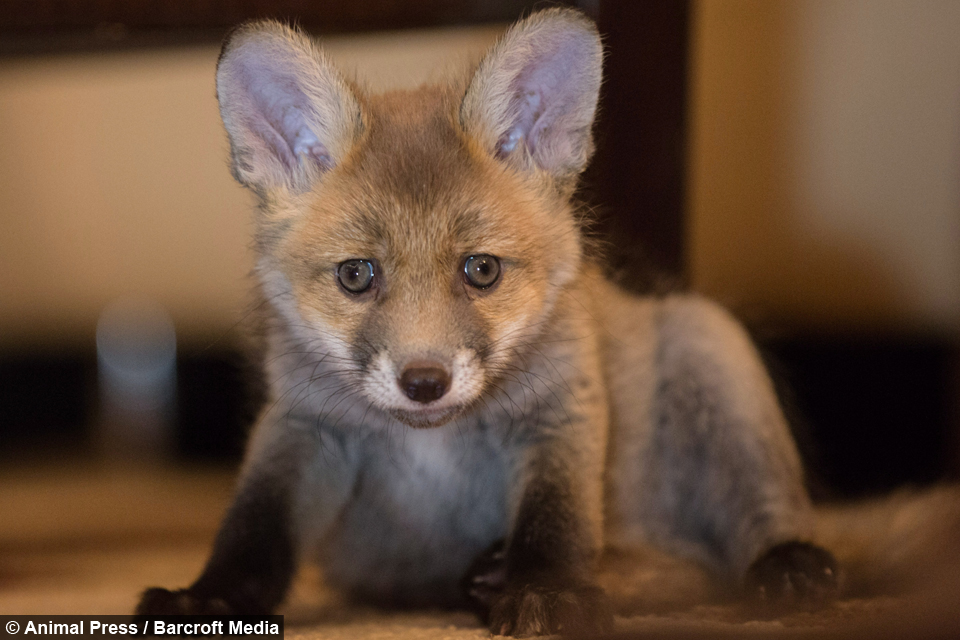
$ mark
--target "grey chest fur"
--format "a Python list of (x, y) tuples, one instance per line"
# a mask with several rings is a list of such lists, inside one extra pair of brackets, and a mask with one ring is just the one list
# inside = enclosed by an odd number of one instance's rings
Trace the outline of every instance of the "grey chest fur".
[(321, 540), (320, 561), (327, 582), (361, 597), (399, 605), (414, 605), (425, 602), (455, 604), (460, 596), (457, 584), (472, 560), (493, 542), (507, 535), (507, 466), (502, 446), (493, 441), (496, 436), (451, 424), (435, 430), (415, 430), (404, 427), (363, 439), (358, 452), (359, 469), (351, 497), (330, 532)]

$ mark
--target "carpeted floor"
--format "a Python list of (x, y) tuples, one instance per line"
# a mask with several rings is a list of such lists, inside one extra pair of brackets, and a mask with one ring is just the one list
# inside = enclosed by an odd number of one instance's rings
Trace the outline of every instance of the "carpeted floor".
[[(0, 475), (0, 615), (121, 614), (131, 613), (141, 589), (152, 585), (181, 586), (193, 581), (205, 560), (217, 523), (230, 497), (233, 472), (213, 469), (161, 469), (148, 466), (115, 468), (60, 464), (4, 470)], [(799, 637), (882, 635), (893, 637), (905, 632), (952, 636), (948, 630), (960, 628), (954, 611), (960, 611), (960, 600), (950, 586), (922, 599), (908, 597), (844, 600), (816, 613), (797, 613), (771, 620), (759, 620), (737, 605), (695, 607), (684, 611), (617, 619), (616, 635), (626, 637)], [(470, 614), (442, 612), (389, 612), (343, 606), (334, 595), (323, 589), (313, 571), (301, 573), (285, 608), (287, 637), (345, 639), (469, 639), (490, 637)]]

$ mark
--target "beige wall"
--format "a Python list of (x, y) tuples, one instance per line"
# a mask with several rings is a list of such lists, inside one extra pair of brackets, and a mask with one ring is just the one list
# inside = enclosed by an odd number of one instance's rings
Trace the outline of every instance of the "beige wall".
[(694, 44), (690, 208), (691, 273), (695, 287), (719, 298), (753, 317), (830, 330), (905, 328), (960, 336), (960, 2), (903, 0), (702, 0), (697, 6)]
[[(694, 285), (752, 317), (808, 327), (836, 329), (897, 327), (960, 334), (960, 7), (960, 3), (904, 0), (701, 0), (696, 6), (691, 113), (690, 267)], [(213, 90), (214, 48), (0, 61), (0, 345), (90, 340), (99, 310), (115, 297), (136, 292), (156, 298), (172, 312), (182, 336), (214, 336), (229, 328), (240, 315), (250, 261), (247, 249), (250, 197), (230, 179)], [(440, 31), (328, 39), (328, 48), (341, 63), (380, 86), (414, 84), (483, 49), (498, 30)]]

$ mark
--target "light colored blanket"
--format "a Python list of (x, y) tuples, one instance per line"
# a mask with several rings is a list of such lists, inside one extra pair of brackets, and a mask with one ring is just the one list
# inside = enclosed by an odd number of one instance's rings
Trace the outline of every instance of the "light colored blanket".
[[(195, 578), (205, 562), (218, 521), (230, 498), (233, 472), (225, 470), (136, 467), (120, 468), (60, 464), (52, 466), (6, 470), (0, 476), (0, 615), (130, 614), (141, 591), (149, 586), (183, 587)], [(671, 613), (617, 618), (616, 634), (628, 637), (799, 637), (889, 635), (899, 630), (941, 632), (945, 629), (960, 630), (960, 578), (956, 584), (939, 586), (927, 595), (846, 600), (814, 613), (796, 613), (773, 620), (758, 620), (736, 605), (702, 606)], [(491, 637), (471, 614), (444, 612), (389, 612), (344, 605), (319, 583), (319, 575), (306, 569), (299, 577), (284, 609), (287, 637), (300, 639), (459, 640)]]

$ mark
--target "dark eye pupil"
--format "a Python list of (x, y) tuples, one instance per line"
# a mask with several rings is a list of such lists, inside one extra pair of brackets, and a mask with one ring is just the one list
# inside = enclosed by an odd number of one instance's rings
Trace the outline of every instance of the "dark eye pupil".
[(469, 284), (477, 288), (487, 288), (496, 282), (499, 276), (500, 270), (500, 263), (496, 257), (489, 255), (477, 255), (468, 257), (465, 263), (464, 268), (465, 275)]
[(342, 286), (348, 291), (352, 293), (361, 293), (365, 291), (370, 287), (373, 280), (374, 272), (373, 266), (371, 262), (366, 260), (349, 260), (340, 264), (337, 271), (338, 278)]

